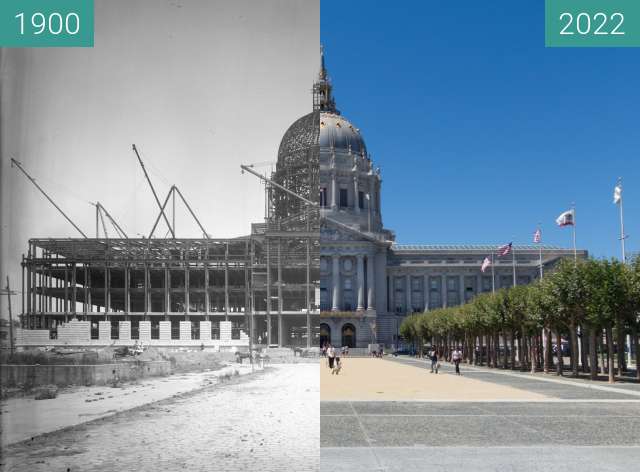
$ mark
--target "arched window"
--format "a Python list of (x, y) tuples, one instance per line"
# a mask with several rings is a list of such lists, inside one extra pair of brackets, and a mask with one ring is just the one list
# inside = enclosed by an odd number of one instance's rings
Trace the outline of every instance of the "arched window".
[(342, 338), (341, 336), (342, 342), (341, 341), (342, 347), (356, 348), (356, 329), (351, 323), (347, 323), (342, 326)]
[(331, 329), (329, 325), (325, 323), (321, 323), (320, 326), (320, 347), (330, 343), (331, 341)]

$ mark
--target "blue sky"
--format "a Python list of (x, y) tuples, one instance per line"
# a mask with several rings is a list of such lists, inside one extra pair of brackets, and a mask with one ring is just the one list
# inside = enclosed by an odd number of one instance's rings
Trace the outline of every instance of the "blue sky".
[(540, 0), (479, 2), (421, 1), (389, 2), (321, 0), (321, 36), (339, 110), (362, 131), (373, 160), (383, 171), (382, 197), (384, 226), (396, 231), (399, 243), (529, 243), (538, 222), (542, 223), (544, 243), (571, 247), (571, 230), (557, 228), (553, 220), (573, 202), (577, 203), (577, 245), (598, 257), (620, 257), (618, 210), (611, 200), (617, 176), (624, 179), (624, 204), (628, 251), (640, 251), (640, 48), (544, 48), (544, 2)]

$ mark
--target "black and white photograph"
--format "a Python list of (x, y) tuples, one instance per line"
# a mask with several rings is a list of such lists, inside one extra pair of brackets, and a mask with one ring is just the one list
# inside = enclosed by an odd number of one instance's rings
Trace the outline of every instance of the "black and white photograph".
[(126, 470), (173, 471), (319, 471), (319, 291), (318, 116), (314, 88), (320, 70), (319, 0), (216, 1), (194, 0), (94, 0), (94, 47), (0, 48), (1, 239), (2, 313), (2, 423), (0, 471), (103, 471)]

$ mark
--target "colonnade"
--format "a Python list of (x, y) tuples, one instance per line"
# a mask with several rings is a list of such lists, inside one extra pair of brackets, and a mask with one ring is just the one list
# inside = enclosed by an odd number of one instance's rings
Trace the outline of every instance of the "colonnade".
[[(364, 254), (345, 255), (335, 254), (330, 256), (331, 260), (330, 280), (331, 294), (331, 311), (341, 311), (344, 307), (344, 301), (342, 296), (343, 280), (340, 261), (347, 258), (351, 259), (356, 258), (356, 268), (355, 272), (356, 280), (356, 311), (373, 310), (375, 306), (375, 277), (374, 273), (375, 263), (374, 255)], [(366, 301), (365, 298), (365, 290), (366, 292)]]

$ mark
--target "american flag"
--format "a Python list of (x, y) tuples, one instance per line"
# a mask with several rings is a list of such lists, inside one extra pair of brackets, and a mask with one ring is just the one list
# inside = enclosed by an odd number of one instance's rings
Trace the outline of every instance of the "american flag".
[(536, 243), (536, 244), (541, 242), (541, 231), (539, 228), (534, 232), (533, 242)]
[(481, 267), (481, 272), (485, 272), (487, 268), (491, 265), (491, 261), (490, 261), (489, 257), (485, 257)]
[(508, 244), (501, 246), (497, 249), (498, 257), (506, 256), (507, 255), (511, 252), (512, 248), (512, 242), (508, 243)]

